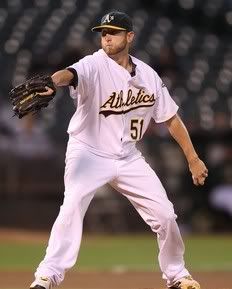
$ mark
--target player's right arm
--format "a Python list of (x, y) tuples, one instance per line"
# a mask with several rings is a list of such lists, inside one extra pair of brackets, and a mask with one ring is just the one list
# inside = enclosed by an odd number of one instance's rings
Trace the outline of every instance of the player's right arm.
[[(56, 87), (67, 86), (72, 86), (75, 88), (77, 87), (78, 79), (77, 74), (75, 70), (71, 68), (67, 68), (67, 69), (60, 70), (56, 72), (51, 76), (53, 83)], [(39, 94), (43, 96), (52, 95), (54, 92), (55, 91), (51, 88), (47, 86), (46, 87), (47, 91)]]
[[(78, 92), (83, 94), (83, 88), (85, 91), (85, 96), (87, 90), (90, 89), (92, 81), (96, 72), (97, 72), (97, 67), (95, 57), (94, 59), (92, 55), (90, 55), (81, 59), (77, 62), (70, 66), (64, 69), (58, 71), (54, 73), (51, 77), (55, 86), (57, 87), (61, 87), (68, 86), (73, 88), (71, 90), (72, 94), (72, 98), (75, 98), (77, 95), (77, 86), (79, 87)], [(49, 94), (49, 89), (47, 92), (42, 94)]]
[(71, 86), (69, 85), (76, 87), (77, 85), (77, 74), (75, 70), (71, 68), (66, 69), (60, 70), (56, 72), (51, 76), (54, 84), (58, 87), (61, 86)]

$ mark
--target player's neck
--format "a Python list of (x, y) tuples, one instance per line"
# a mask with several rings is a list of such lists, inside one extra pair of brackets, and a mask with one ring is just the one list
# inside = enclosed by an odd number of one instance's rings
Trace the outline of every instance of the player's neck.
[(111, 55), (110, 56), (111, 60), (112, 59), (120, 65), (130, 72), (131, 72), (131, 64), (130, 60), (129, 55), (128, 53), (117, 53), (119, 54)]

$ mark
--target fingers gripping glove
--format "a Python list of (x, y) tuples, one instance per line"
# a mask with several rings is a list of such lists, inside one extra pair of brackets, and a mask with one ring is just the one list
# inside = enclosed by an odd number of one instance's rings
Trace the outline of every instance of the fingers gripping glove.
[[(30, 113), (34, 113), (38, 112), (42, 108), (47, 107), (49, 103), (54, 97), (56, 93), (56, 89), (52, 80), (51, 76), (36, 76), (29, 79), (23, 83), (15, 87), (9, 93), (11, 104), (12, 102), (14, 114), (21, 118)], [(40, 93), (47, 92), (47, 87), (52, 89), (51, 95), (40, 95)]]

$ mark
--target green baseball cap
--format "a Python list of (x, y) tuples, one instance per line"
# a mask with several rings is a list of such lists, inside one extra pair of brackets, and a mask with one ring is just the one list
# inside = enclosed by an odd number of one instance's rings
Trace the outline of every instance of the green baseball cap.
[(101, 32), (102, 29), (107, 28), (118, 30), (131, 31), (133, 31), (133, 26), (131, 18), (126, 13), (118, 11), (113, 11), (108, 13), (102, 17), (100, 25), (96, 26), (91, 29), (94, 32)]

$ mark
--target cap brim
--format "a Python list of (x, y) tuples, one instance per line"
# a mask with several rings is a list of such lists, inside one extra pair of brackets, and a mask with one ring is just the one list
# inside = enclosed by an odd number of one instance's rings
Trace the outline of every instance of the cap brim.
[(107, 28), (118, 30), (126, 31), (126, 29), (121, 27), (109, 25), (102, 25), (94, 27), (90, 30), (93, 32), (100, 32), (102, 29)]

